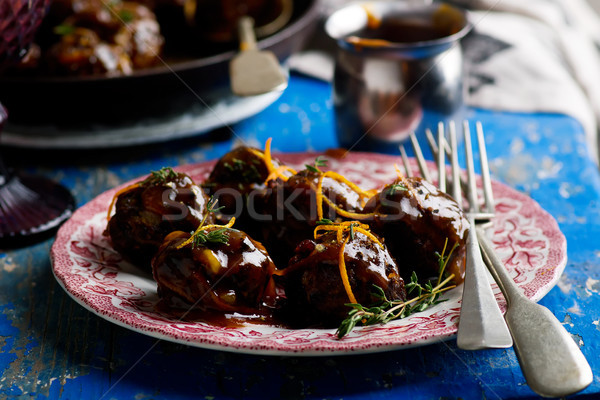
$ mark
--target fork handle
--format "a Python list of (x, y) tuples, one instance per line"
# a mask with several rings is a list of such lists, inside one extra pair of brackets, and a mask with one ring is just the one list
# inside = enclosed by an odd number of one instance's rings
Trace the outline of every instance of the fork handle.
[(592, 382), (593, 378), (591, 369), (586, 359), (571, 336), (550, 310), (530, 300), (520, 292), (496, 254), (490, 241), (482, 229), (478, 227), (477, 234), (482, 250), (482, 255), (491, 272), (494, 276), (504, 294), (508, 304), (508, 308), (505, 317), (514, 342), (514, 348), (526, 380), (531, 389), (543, 397), (563, 397), (582, 390)]
[[(512, 345), (512, 339), (489, 283), (487, 271), (481, 254), (475, 231), (471, 229), (467, 238), (467, 256), (462, 300), (457, 338), (457, 347), (466, 350), (476, 350), (488, 348), (506, 348)], [(472, 215), (467, 214), (471, 227), (476, 226)]]

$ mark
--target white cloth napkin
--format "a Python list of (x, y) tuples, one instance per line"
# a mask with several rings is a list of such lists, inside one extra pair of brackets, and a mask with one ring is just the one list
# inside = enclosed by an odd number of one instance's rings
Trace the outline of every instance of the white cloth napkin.
[[(600, 18), (585, 0), (462, 0), (452, 2), (471, 11), (471, 20), (474, 26), (473, 32), (462, 41), (468, 68), (469, 95), (466, 102), (473, 106), (503, 111), (560, 113), (572, 116), (582, 124), (592, 158), (598, 163), (598, 129), (600, 116)], [(325, 80), (331, 80), (333, 73), (332, 49), (310, 49), (293, 56), (289, 61), (290, 68)], [(338, 0), (327, 0), (324, 4), (325, 15), (340, 4)]]

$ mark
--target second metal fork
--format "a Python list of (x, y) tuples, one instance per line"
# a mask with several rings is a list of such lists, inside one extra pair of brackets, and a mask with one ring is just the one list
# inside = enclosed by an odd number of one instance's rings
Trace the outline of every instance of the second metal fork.
[[(452, 169), (452, 196), (462, 207), (462, 187), (466, 185), (465, 192), (469, 202), (469, 207), (466, 213), (471, 228), (466, 242), (467, 250), (465, 277), (457, 339), (457, 347), (468, 350), (475, 350), (487, 348), (506, 348), (513, 345), (511, 336), (491, 288), (475, 231), (476, 221), (489, 220), (493, 213), (493, 199), (489, 197), (485, 199), (486, 210), (480, 210), (476, 185), (469, 124), (465, 122), (463, 130), (464, 136), (467, 170), (467, 182), (461, 182), (457, 145), (456, 129), (453, 123), (449, 124), (450, 150), (447, 146), (443, 124), (438, 125), (437, 140), (428, 132), (430, 146), (437, 160), (438, 178), (438, 188), (446, 193), (446, 171), (445, 156), (446, 152), (450, 153)], [(479, 124), (477, 128), (480, 156), (482, 162), (483, 184), (491, 185), (488, 170), (482, 129)], [(421, 174), (425, 180), (432, 180), (416, 137), (412, 134), (411, 141)], [(401, 150), (407, 175), (412, 175), (404, 149)], [(491, 190), (483, 192), (491, 193)]]
[[(470, 205), (467, 215), (472, 227), (467, 242), (468, 250), (467, 258), (476, 263), (483, 257), (488, 268), (495, 278), (507, 301), (506, 321), (514, 342), (514, 348), (524, 375), (530, 388), (544, 397), (563, 397), (581, 390), (588, 386), (593, 380), (593, 373), (582, 352), (566, 330), (550, 310), (525, 297), (516, 285), (495, 252), (491, 242), (487, 237), (478, 219), (485, 221), (493, 210), (492, 190), (482, 128), (478, 122), (477, 128), (483, 187), (487, 210), (480, 210), (476, 195), (475, 178), (469, 126), (465, 123), (464, 130), (468, 177), (465, 185), (460, 176), (457, 155), (456, 134), (453, 124), (450, 125), (450, 149), (446, 149), (446, 143), (442, 124), (438, 130), (437, 146), (431, 134), (429, 140), (437, 160), (440, 178), (440, 188), (445, 188), (445, 154), (450, 153), (452, 160), (453, 182), (453, 195), (461, 202), (460, 186), (469, 186), (465, 191), (468, 195)], [(480, 273), (467, 262), (465, 282), (457, 342), (459, 347), (466, 349), (480, 348), (476, 343), (491, 343), (492, 339), (488, 339), (486, 335), (490, 332), (490, 324), (498, 323), (497, 319), (488, 320), (491, 314), (480, 312), (484, 306), (478, 306), (478, 299), (469, 307), (471, 295), (476, 298), (479, 294), (487, 291), (472, 291), (471, 285), (490, 288), (485, 275), (480, 280), (481, 285), (475, 285), (476, 279), (470, 279), (470, 273)], [(416, 138), (412, 137), (415, 153), (424, 177), (430, 176)], [(481, 339), (473, 338), (472, 334), (481, 335)], [(478, 238), (481, 243), (481, 252), (477, 243)], [(404, 151), (402, 159), (406, 159)]]

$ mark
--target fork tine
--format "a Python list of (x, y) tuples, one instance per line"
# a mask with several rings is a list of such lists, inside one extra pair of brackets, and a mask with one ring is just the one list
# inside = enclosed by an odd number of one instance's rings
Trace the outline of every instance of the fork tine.
[(455, 125), (451, 124), (449, 129), (451, 154), (450, 155), (451, 159), (452, 171), (452, 195), (456, 202), (462, 207), (462, 192), (460, 172), (460, 168), (458, 160), (457, 139)]
[(464, 121), (463, 127), (464, 135), (466, 158), (466, 162), (468, 178), (468, 188), (467, 195), (469, 203), (469, 212), (474, 213), (479, 213), (479, 207), (477, 199), (477, 195), (475, 177), (473, 158), (470, 129), (468, 122)]
[[(437, 158), (438, 150), (438, 146), (435, 138), (431, 130), (430, 129), (426, 129), (425, 131), (428, 144), (433, 155), (433, 156)], [(438, 127), (439, 129), (439, 124)]]
[(403, 164), (405, 171), (405, 176), (409, 178), (413, 176), (412, 168), (411, 168), (406, 151), (404, 145), (400, 145), (399, 149), (400, 149), (401, 156)]
[(494, 213), (494, 202), (490, 176), (489, 167), (486, 148), (484, 135), (482, 126), (481, 122), (477, 121), (476, 126), (477, 135), (479, 151), (480, 155), (481, 171), (483, 185), (483, 189), (485, 198), (485, 211), (489, 213)]
[[(437, 158), (438, 180), (438, 187), (441, 192), (446, 192), (446, 179), (445, 156), (445, 151), (438, 151)], [(439, 149), (444, 149), (446, 140), (445, 139), (444, 124), (440, 122), (438, 125), (438, 143)]]
[(427, 165), (420, 146), (413, 131), (410, 135), (411, 144), (412, 144), (421, 174), (424, 179), (430, 182), (432, 181)]

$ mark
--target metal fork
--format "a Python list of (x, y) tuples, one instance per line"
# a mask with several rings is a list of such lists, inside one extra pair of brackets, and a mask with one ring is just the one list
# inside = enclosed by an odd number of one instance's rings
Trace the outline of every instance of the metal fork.
[[(578, 346), (563, 326), (549, 310), (524, 296), (512, 279), (496, 253), (481, 224), (475, 228), (484, 261), (503, 293), (507, 301), (507, 310), (505, 318), (514, 341), (514, 348), (524, 375), (530, 388), (540, 395), (547, 397), (562, 397), (581, 391), (592, 382), (593, 376), (590, 366)], [(478, 141), (480, 145), (480, 157), (482, 161), (483, 189), (487, 199), (491, 199), (492, 192), (481, 124), (477, 123)], [(470, 135), (468, 131), (468, 124), (465, 124), (465, 142), (470, 141)], [(451, 146), (450, 153), (454, 159), (456, 156), (456, 146)], [(444, 141), (437, 138), (443, 150)], [(451, 142), (453, 141), (451, 128)]]
[[(475, 231), (472, 229), (467, 237), (467, 249), (465, 277), (457, 339), (457, 347), (468, 350), (475, 350), (487, 348), (504, 348), (511, 347), (513, 342), (511, 336), (491, 288)], [(466, 188), (466, 194), (469, 200), (469, 209), (466, 214), (470, 226), (474, 228), (476, 220), (489, 219), (491, 213), (480, 211), (476, 188), (472, 149), (468, 124), (465, 124), (465, 145), (468, 176)], [(452, 195), (457, 202), (462, 205), (462, 193), (455, 126), (452, 122), (449, 126), (450, 146), (450, 155), (452, 167)], [(438, 179), (438, 186), (440, 190), (446, 192), (446, 177), (445, 154), (446, 142), (443, 123), (438, 128), (437, 147), (435, 139), (430, 139), (432, 150), (437, 159)], [(425, 180), (432, 180), (416, 136), (411, 135), (411, 141), (421, 174)], [(402, 147), (401, 152), (407, 175), (412, 175), (405, 151)], [(478, 136), (479, 142), (483, 142), (483, 130)], [(493, 200), (488, 198), (486, 204), (493, 206)]]

